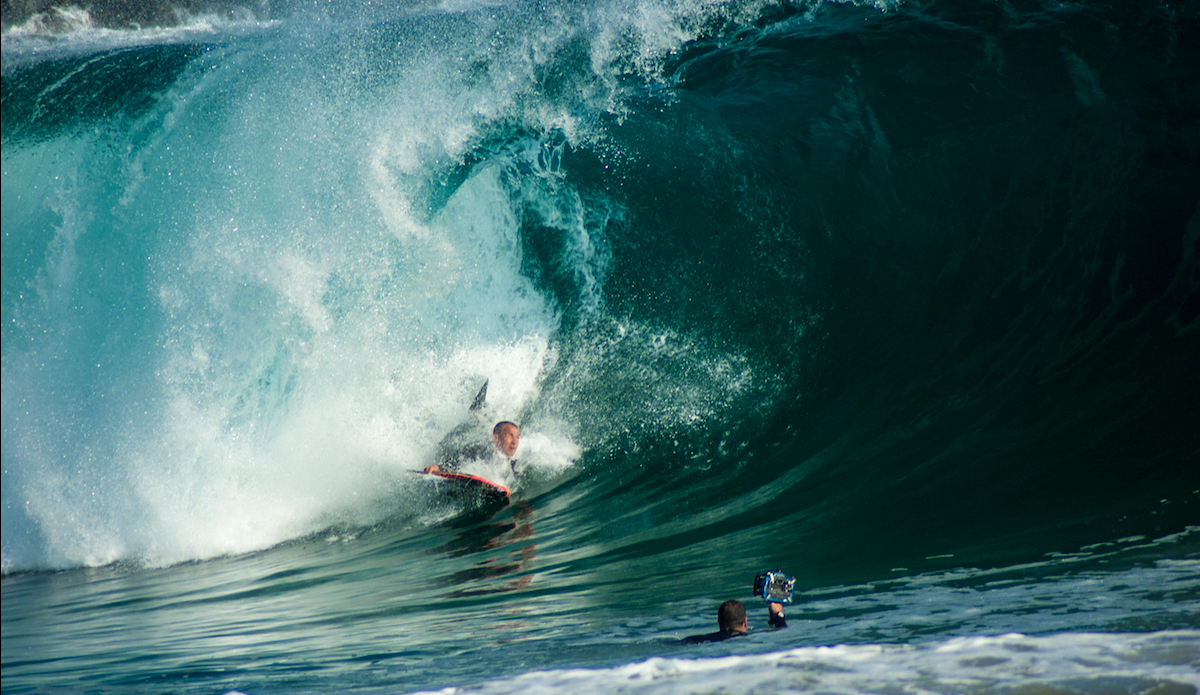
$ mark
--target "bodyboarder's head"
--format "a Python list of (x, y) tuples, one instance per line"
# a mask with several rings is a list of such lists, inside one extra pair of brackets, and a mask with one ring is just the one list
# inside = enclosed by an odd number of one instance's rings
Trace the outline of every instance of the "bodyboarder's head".
[(515, 456), (519, 443), (520, 435), (520, 429), (515, 423), (508, 421), (501, 421), (494, 426), (493, 433), (493, 442), (497, 450), (510, 458)]

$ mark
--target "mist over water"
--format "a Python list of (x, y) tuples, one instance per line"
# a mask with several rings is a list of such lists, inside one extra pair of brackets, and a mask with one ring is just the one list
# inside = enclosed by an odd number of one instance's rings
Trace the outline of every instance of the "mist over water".
[[(783, 651), (816, 644), (905, 644), (995, 634), (1063, 635), (1036, 645), (1063, 665), (1148, 648), (1138, 636), (1091, 642), (1084, 632), (1150, 632), (1186, 656), (1148, 659), (1147, 672), (1195, 662), (1196, 510), (1200, 500), (1200, 158), (1194, 66), (1200, 63), (1200, 16), (1188, 4), (666, 2), (618, 0), (581, 3), (183, 5), (150, 20), (114, 7), (30, 9), (5, 16), (2, 77), (3, 545), (6, 692), (77, 682), (295, 691), (428, 689), (485, 682), (496, 693), (530, 670), (598, 667), (596, 691), (640, 659), (675, 655), (670, 640), (707, 629), (711, 610), (767, 565), (798, 574), (794, 629), (744, 643), (775, 669), (810, 658)], [(511, 506), (492, 515), (443, 497), (416, 476), (487, 379), (489, 418), (520, 421), (522, 476)], [(919, 649), (877, 656), (905, 673), (947, 664)], [(131, 668), (117, 662), (149, 638), (165, 646)], [(1000, 638), (982, 645), (979, 665), (1014, 647)], [(287, 652), (324, 676), (289, 676)], [(111, 623), (129, 634), (118, 646), (94, 638)], [(576, 687), (550, 674), (545, 688)]]

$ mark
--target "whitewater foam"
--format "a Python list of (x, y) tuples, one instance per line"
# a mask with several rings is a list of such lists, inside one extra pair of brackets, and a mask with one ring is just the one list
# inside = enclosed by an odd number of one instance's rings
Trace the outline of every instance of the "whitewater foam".
[(1172, 631), (1147, 634), (1064, 634), (1042, 637), (1008, 634), (991, 637), (967, 637), (914, 645), (847, 645), (807, 647), (768, 654), (714, 658), (655, 658), (609, 669), (568, 669), (529, 673), (515, 678), (432, 691), (444, 695), (471, 692), (485, 695), (576, 693), (691, 693), (695, 692), (758, 693), (818, 692), (829, 693), (896, 692), (937, 695), (948, 692), (1002, 693), (1017, 690), (1097, 694), (1113, 692), (1165, 692), (1194, 693), (1200, 685), (1200, 631)]

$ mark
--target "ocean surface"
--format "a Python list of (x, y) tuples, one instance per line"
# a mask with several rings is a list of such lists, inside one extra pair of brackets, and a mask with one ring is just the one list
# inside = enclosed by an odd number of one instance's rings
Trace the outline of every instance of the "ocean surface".
[[(86, 8), (6, 1), (2, 36), (2, 683), (8, 693), (776, 693), (1193, 694), (1200, 686), (1200, 3), (1179, 1), (923, 0), (852, 2), (809, 0), (260, 0), (141, 4), (97, 1)], [(489, 417), (521, 423), (520, 473), (511, 505), (498, 509), (453, 496), (418, 475), (487, 379)], [(754, 574), (779, 567), (797, 578), (786, 630), (768, 630), (765, 606), (750, 595)], [(732, 597), (748, 604), (750, 636), (686, 647), (678, 639), (714, 630), (716, 606)]]

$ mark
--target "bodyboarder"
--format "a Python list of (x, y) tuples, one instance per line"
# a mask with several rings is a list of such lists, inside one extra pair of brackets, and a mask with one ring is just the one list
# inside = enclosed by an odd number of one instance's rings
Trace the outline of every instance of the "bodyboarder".
[(469, 408), (471, 417), (450, 432), (438, 445), (434, 463), (425, 466), (422, 473), (467, 473), (510, 487), (516, 482), (517, 468), (515, 458), (519, 444), (521, 431), (516, 423), (505, 420), (496, 423), (491, 430), (490, 442), (484, 425), (487, 419), (485, 413), (488, 382), (486, 380)]
[(448, 451), (444, 450), (439, 457), (440, 462), (424, 467), (423, 473), (442, 472), (452, 472), (459, 468), (467, 461), (485, 459), (490, 455), (503, 457), (514, 475), (516, 471), (515, 456), (519, 445), (520, 427), (511, 421), (502, 421), (493, 426), (491, 445), (469, 444), (457, 449)]

